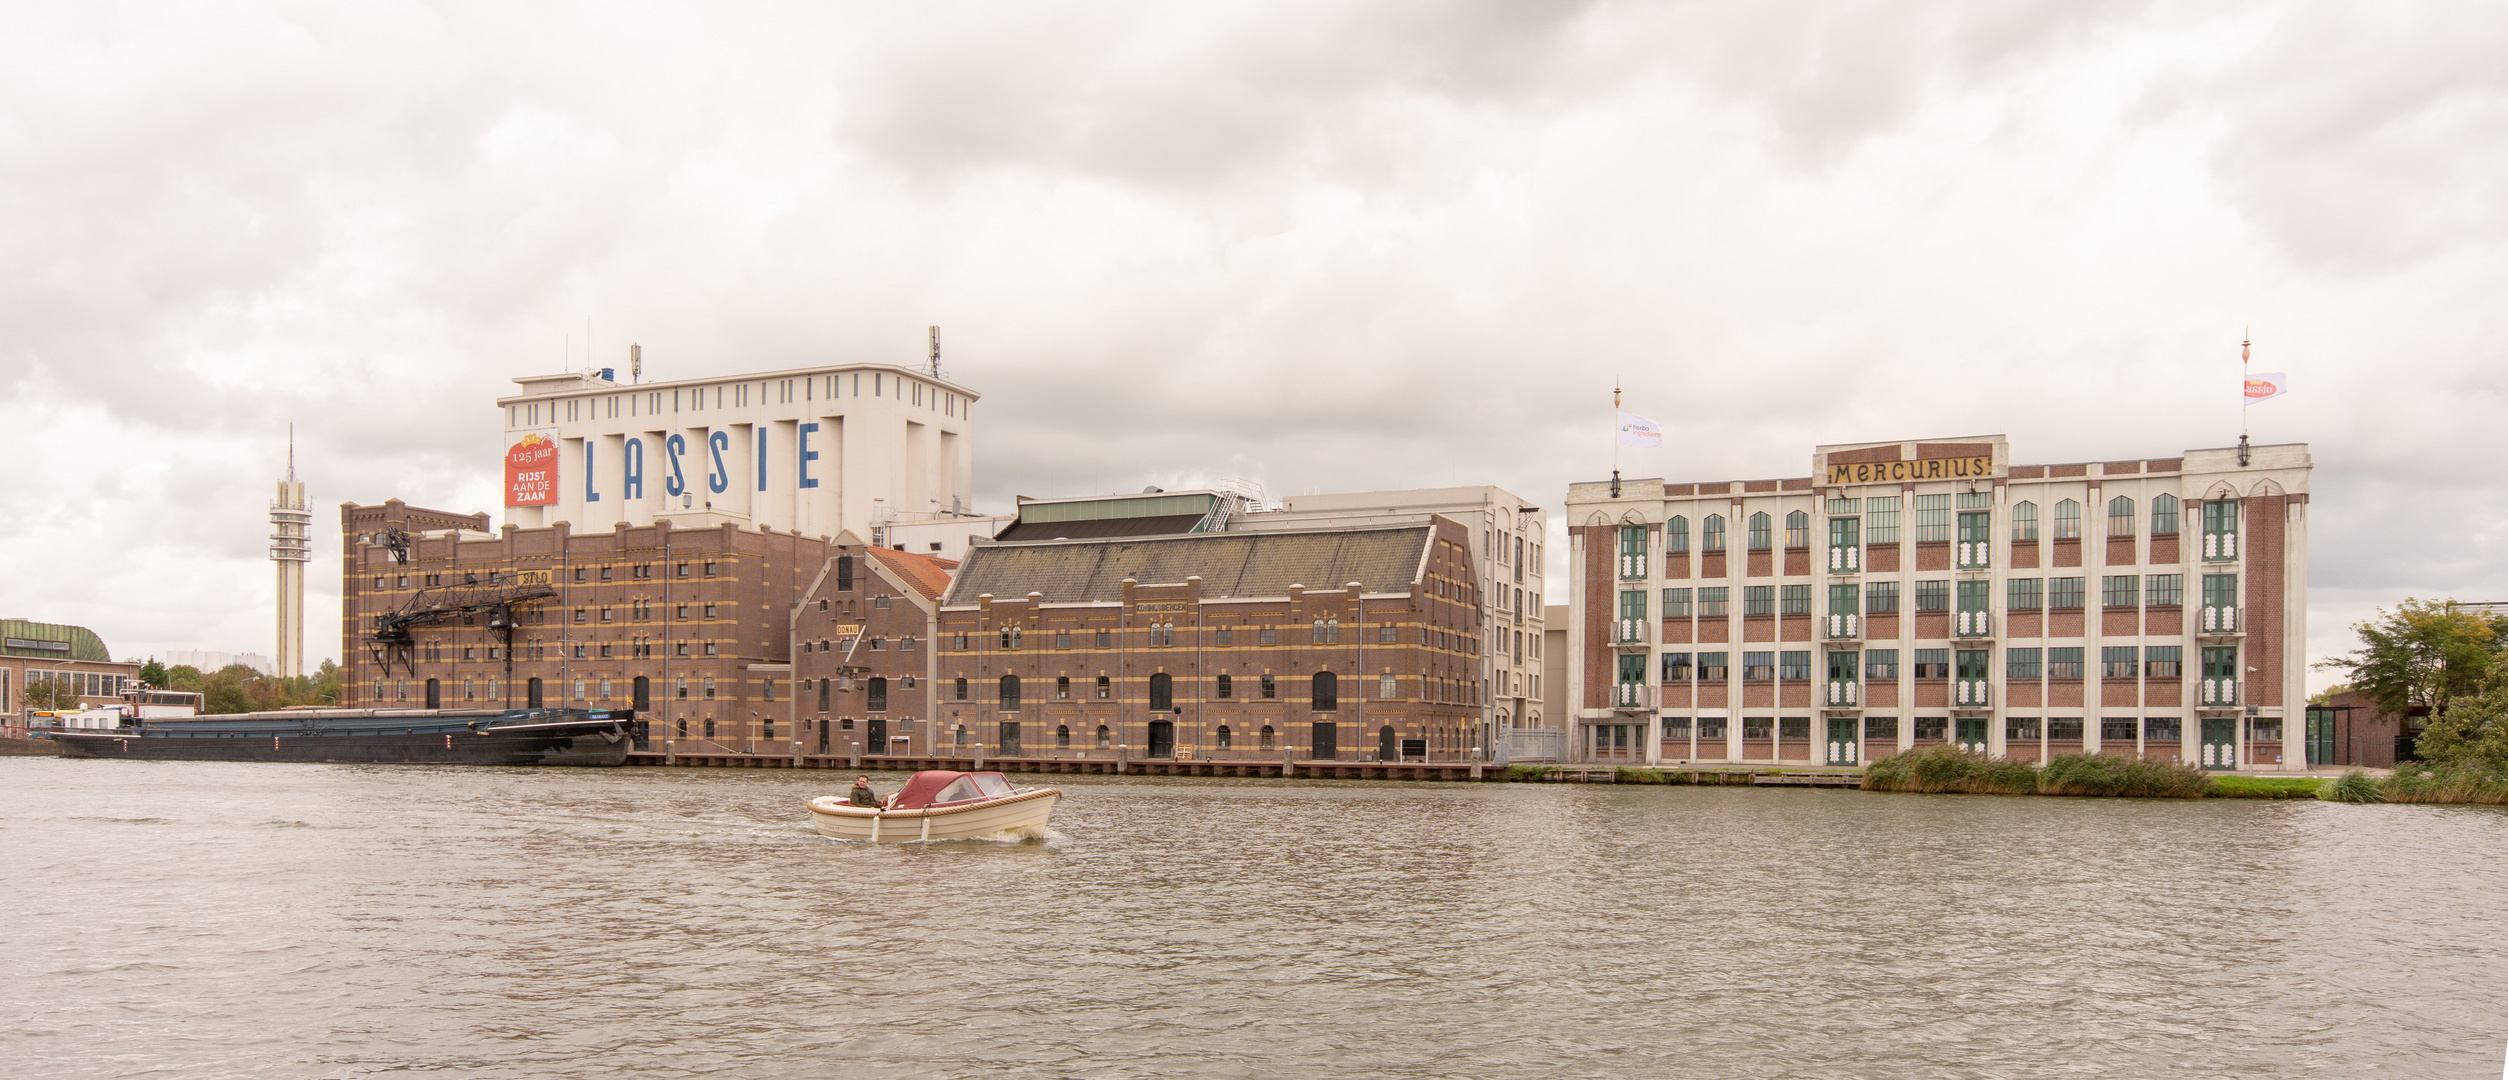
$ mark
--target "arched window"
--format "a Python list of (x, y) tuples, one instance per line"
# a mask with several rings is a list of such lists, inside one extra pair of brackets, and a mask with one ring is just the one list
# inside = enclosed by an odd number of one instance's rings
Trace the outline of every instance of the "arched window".
[(1275, 730), (1269, 725), (1264, 725), (1259, 732), (1259, 748), (1265, 750), (1274, 749)]
[(2111, 499), (2108, 505), (2108, 521), (2107, 532), (2110, 537), (2130, 537), (2135, 534), (2136, 518), (2136, 508), (2133, 498), (2118, 496)]
[(963, 748), (967, 746), (969, 741), (969, 730), (964, 724), (957, 724), (954, 729), (954, 743), (956, 747)]
[(1665, 524), (1665, 550), (1671, 554), (1686, 554), (1689, 550), (1689, 523), (1685, 516), (1674, 516)]
[(1756, 512), (1748, 520), (1748, 542), (1751, 550), (1768, 550), (1772, 545), (1772, 519), (1766, 512)]
[(2034, 502), (2024, 501), (2014, 505), (2012, 516), (2013, 541), (2034, 541), (2038, 539), (2038, 508)]
[(1112, 746), (1110, 729), (1105, 725), (1100, 724), (1096, 730), (1096, 748), (1104, 749)]
[(713, 740), (716, 736), (716, 725), (713, 718), (708, 717), (703, 720), (703, 737), (708, 740)]
[(1003, 675), (999, 681), (999, 709), (1007, 711), (1020, 709), (1020, 693), (1019, 678), (1015, 675)]
[(1167, 711), (1173, 709), (1173, 680), (1169, 673), (1159, 672), (1151, 675), (1149, 681), (1150, 708), (1155, 711)]
[(2174, 495), (2162, 494), (2152, 498), (2150, 535), (2157, 536), (2178, 534), (2182, 517), (2180, 501)]
[(1322, 644), (1326, 642), (1325, 621), (1319, 618), (1313, 621), (1311, 632), (1311, 644)]
[(1068, 748), (1071, 744), (1071, 733), (1068, 725), (1059, 725), (1056, 731), (1056, 748)]
[(1809, 518), (1807, 513), (1798, 510), (1788, 514), (1786, 518), (1786, 547), (1791, 548), (1809, 548)]
[(1231, 729), (1225, 725), (1221, 725), (1215, 732), (1216, 745), (1217, 749), (1226, 750), (1232, 748), (1232, 736)]
[(2073, 499), (2065, 499), (2056, 504), (2054, 510), (2054, 526), (2053, 535), (2055, 539), (2078, 539), (2081, 534), (2081, 504)]
[[(639, 675), (633, 681), (632, 696), (633, 708), (641, 711), (650, 709), (651, 686), (649, 677)], [(538, 680), (534, 679), (530, 691), (536, 702), (539, 693)], [(772, 700), (772, 680), (767, 683), (767, 700)]]
[(1312, 676), (1311, 707), (1316, 711), (1337, 711), (1337, 676), (1329, 671), (1319, 671)]
[(1722, 515), (1711, 514), (1703, 520), (1701, 532), (1701, 552), (1721, 552), (1725, 550), (1725, 520)]
[(676, 720), (674, 729), (676, 738), (686, 738), (688, 735), (688, 723), (686, 717), (681, 717)]

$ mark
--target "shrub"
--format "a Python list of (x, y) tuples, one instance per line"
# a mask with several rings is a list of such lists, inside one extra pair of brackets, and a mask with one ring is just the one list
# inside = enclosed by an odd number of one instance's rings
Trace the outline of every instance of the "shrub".
[(1992, 758), (1946, 746), (1934, 746), (1886, 757), (1867, 766), (1862, 785), (1864, 790), (1919, 793), (2030, 794), (2037, 790), (2035, 768), (2023, 763)]
[(2281, 799), (2315, 797), (2327, 781), (2318, 777), (2283, 777), (2222, 775), (2213, 777), (2207, 793), (2209, 797), (2226, 798)]
[(2107, 797), (2201, 798), (2211, 789), (2211, 777), (2196, 768), (2180, 763), (2164, 763), (2117, 756), (2068, 754), (2055, 756), (2037, 775), (2037, 791), (2041, 794)]
[(2384, 802), (2396, 803), (2508, 805), (2508, 777), (2471, 764), (2434, 768), (2418, 763), (2403, 763), (2381, 787)]
[(2319, 798), (2332, 801), (2360, 804), (2377, 803), (2385, 801), (2380, 782), (2357, 768), (2348, 772), (2338, 780), (2319, 789)]
[(1506, 779), (1512, 782), (1539, 782), (1546, 778), (1552, 768), (1545, 766), (1512, 765), (1508, 767)]

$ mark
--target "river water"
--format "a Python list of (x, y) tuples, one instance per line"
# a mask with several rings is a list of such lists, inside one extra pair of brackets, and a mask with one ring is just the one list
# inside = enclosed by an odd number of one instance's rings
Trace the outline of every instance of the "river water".
[(1067, 794), (1051, 840), (870, 847), (818, 839), (801, 804), (849, 779), (830, 773), (664, 769), (522, 770), (125, 762), (0, 758), (0, 926), (0, 1075), (40, 1077), (696, 1076), (1281, 1077), (2499, 1077), (2508, 1035), (2508, 814), (2486, 809), (1872, 795), (1835, 791), (1054, 777)]

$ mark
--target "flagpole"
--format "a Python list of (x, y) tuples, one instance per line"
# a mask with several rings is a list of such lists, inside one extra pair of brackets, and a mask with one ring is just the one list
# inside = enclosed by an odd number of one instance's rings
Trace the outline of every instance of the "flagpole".
[(1619, 414), (1622, 390), (1616, 375), (1613, 396), (1613, 414), (1611, 420), (1613, 459), (1611, 486), (1611, 497), (1616, 500), (1620, 497), (1621, 489), (1618, 448), (1621, 440)]
[(2250, 456), (2248, 411), (2252, 400), (2246, 392), (2246, 386), (2251, 369), (2251, 329), (2242, 340), (2241, 359), (2242, 364), (2241, 389), (2241, 434), (2238, 452), (2238, 463), (2243, 467), (2249, 464)]

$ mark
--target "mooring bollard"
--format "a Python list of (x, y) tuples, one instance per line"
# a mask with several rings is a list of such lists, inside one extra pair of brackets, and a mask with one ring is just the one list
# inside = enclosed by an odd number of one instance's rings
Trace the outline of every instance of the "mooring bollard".
[(676, 765), (675, 744), (675, 740), (665, 740), (665, 765)]

